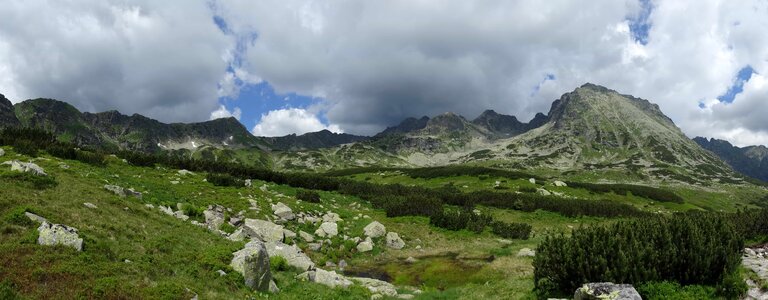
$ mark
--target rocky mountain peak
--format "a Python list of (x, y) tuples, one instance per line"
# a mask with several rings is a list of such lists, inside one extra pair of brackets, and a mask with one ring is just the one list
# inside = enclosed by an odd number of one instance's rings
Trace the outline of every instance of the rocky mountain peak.
[(4, 95), (0, 94), (0, 128), (5, 127), (9, 127), (18, 126), (19, 122), (15, 114), (13, 105)]

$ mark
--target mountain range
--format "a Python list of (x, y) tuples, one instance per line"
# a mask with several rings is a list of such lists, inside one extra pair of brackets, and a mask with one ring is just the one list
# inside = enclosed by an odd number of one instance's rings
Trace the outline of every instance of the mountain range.
[(51, 99), (31, 99), (13, 105), (4, 97), (0, 97), (0, 126), (16, 126), (37, 127), (53, 132), (59, 139), (108, 150), (123, 149), (154, 153), (167, 152), (204, 158), (224, 159), (288, 170), (304, 171), (373, 166), (408, 167), (459, 164), (473, 164), (509, 169), (529, 169), (563, 174), (594, 173), (603, 177), (650, 181), (670, 181), (692, 183), (705, 183), (710, 181), (739, 182), (741, 178), (733, 169), (755, 178), (766, 179), (766, 148), (739, 149), (719, 141), (702, 139), (690, 140), (654, 103), (588, 83), (554, 101), (547, 115), (540, 113), (527, 123), (519, 121), (516, 117), (487, 110), (471, 121), (450, 111), (433, 117), (409, 118), (370, 137), (324, 131), (279, 137), (255, 137), (235, 118), (227, 118), (188, 124), (167, 124), (136, 114), (128, 116), (115, 111), (96, 113), (81, 112), (67, 103)]

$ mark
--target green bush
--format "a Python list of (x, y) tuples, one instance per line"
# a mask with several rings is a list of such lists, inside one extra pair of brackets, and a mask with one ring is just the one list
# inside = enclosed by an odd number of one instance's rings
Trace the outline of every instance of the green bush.
[(13, 209), (7, 213), (4, 217), (4, 221), (11, 224), (22, 226), (31, 226), (35, 223), (24, 214), (30, 210), (27, 207), (21, 206)]
[(227, 222), (225, 222), (218, 228), (221, 230), (227, 233), (227, 234), (231, 234), (234, 233), (237, 229), (236, 227), (232, 225)]
[(284, 271), (288, 270), (289, 266), (287, 261), (284, 257), (280, 256), (272, 256), (274, 257), (270, 257), (270, 266), (272, 271)]
[(310, 190), (302, 189), (297, 192), (296, 197), (297, 199), (308, 202), (313, 203), (320, 203), (321, 201), (320, 195), (316, 191)]
[(663, 281), (661, 282), (649, 282), (634, 286), (643, 299), (650, 300), (666, 300), (670, 299), (681, 300), (689, 300), (712, 299), (717, 298), (715, 288), (711, 287), (698, 285), (680, 286), (680, 284), (676, 282)]
[(58, 184), (55, 179), (52, 175), (44, 176), (40, 176), (29, 173), (15, 172), (0, 175), (0, 179), (5, 180), (14, 181), (30, 185), (36, 189), (47, 189), (56, 187)]
[(513, 239), (520, 239), (525, 240), (529, 239), (532, 228), (531, 224), (519, 223), (507, 223), (499, 221), (495, 221), (490, 224), (493, 233), (500, 236), (504, 238)]
[(207, 173), (206, 180), (216, 186), (244, 187), (245, 182), (241, 179), (235, 177), (229, 174), (217, 173)]
[(699, 284), (708, 285), (723, 284), (722, 294), (737, 293), (740, 287), (729, 281), (728, 275), (736, 271), (739, 265), (744, 242), (742, 235), (737, 231), (725, 215), (701, 212), (692, 212), (669, 217), (658, 216), (626, 221), (620, 221), (609, 226), (595, 226), (574, 230), (571, 236), (562, 235), (546, 237), (539, 245), (533, 262), (535, 284), (539, 290), (556, 289), (548, 292), (571, 292), (584, 283), (591, 282), (617, 282), (635, 284), (656, 281), (674, 281), (684, 285)]
[(647, 186), (624, 184), (601, 184), (572, 182), (567, 182), (567, 186), (574, 188), (580, 188), (599, 193), (613, 193), (621, 195), (625, 195), (631, 193), (636, 196), (642, 197), (662, 202), (684, 203), (683, 198), (670, 191)]

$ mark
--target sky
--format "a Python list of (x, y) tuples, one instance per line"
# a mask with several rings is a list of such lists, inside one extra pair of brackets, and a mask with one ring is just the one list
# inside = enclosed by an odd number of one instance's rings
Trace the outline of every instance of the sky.
[(71, 0), (7, 1), (0, 8), (0, 92), (15, 103), (31, 98), (45, 97), (67, 101), (83, 111), (97, 112), (116, 109), (126, 114), (139, 113), (164, 122), (192, 122), (234, 116), (257, 136), (275, 136), (324, 130), (371, 135), (408, 117), (433, 116), (450, 110), (472, 119), (488, 108), (529, 121), (537, 112), (547, 113), (554, 100), (588, 81), (655, 102), (690, 137), (701, 136), (725, 139), (739, 146), (768, 143), (768, 1), (762, 0), (597, 0), (593, 1), (537, 0), (399, 0), (377, 1), (330, 0)]

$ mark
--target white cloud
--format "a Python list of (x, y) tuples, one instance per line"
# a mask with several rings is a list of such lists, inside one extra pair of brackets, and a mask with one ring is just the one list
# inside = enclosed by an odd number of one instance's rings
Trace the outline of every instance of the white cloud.
[(326, 126), (313, 114), (304, 109), (294, 108), (288, 108), (286, 109), (274, 110), (262, 115), (259, 123), (253, 127), (252, 133), (257, 136), (282, 136), (294, 133), (298, 135), (310, 132), (314, 132), (324, 130), (340, 133), (342, 132), (338, 125), (333, 124)]
[(226, 118), (233, 117), (238, 120), (240, 120), (242, 112), (240, 108), (239, 107), (235, 107), (232, 111), (229, 111), (224, 105), (220, 105), (218, 109), (212, 112), (211, 111), (210, 118), (208, 119), (212, 120), (222, 118)]

